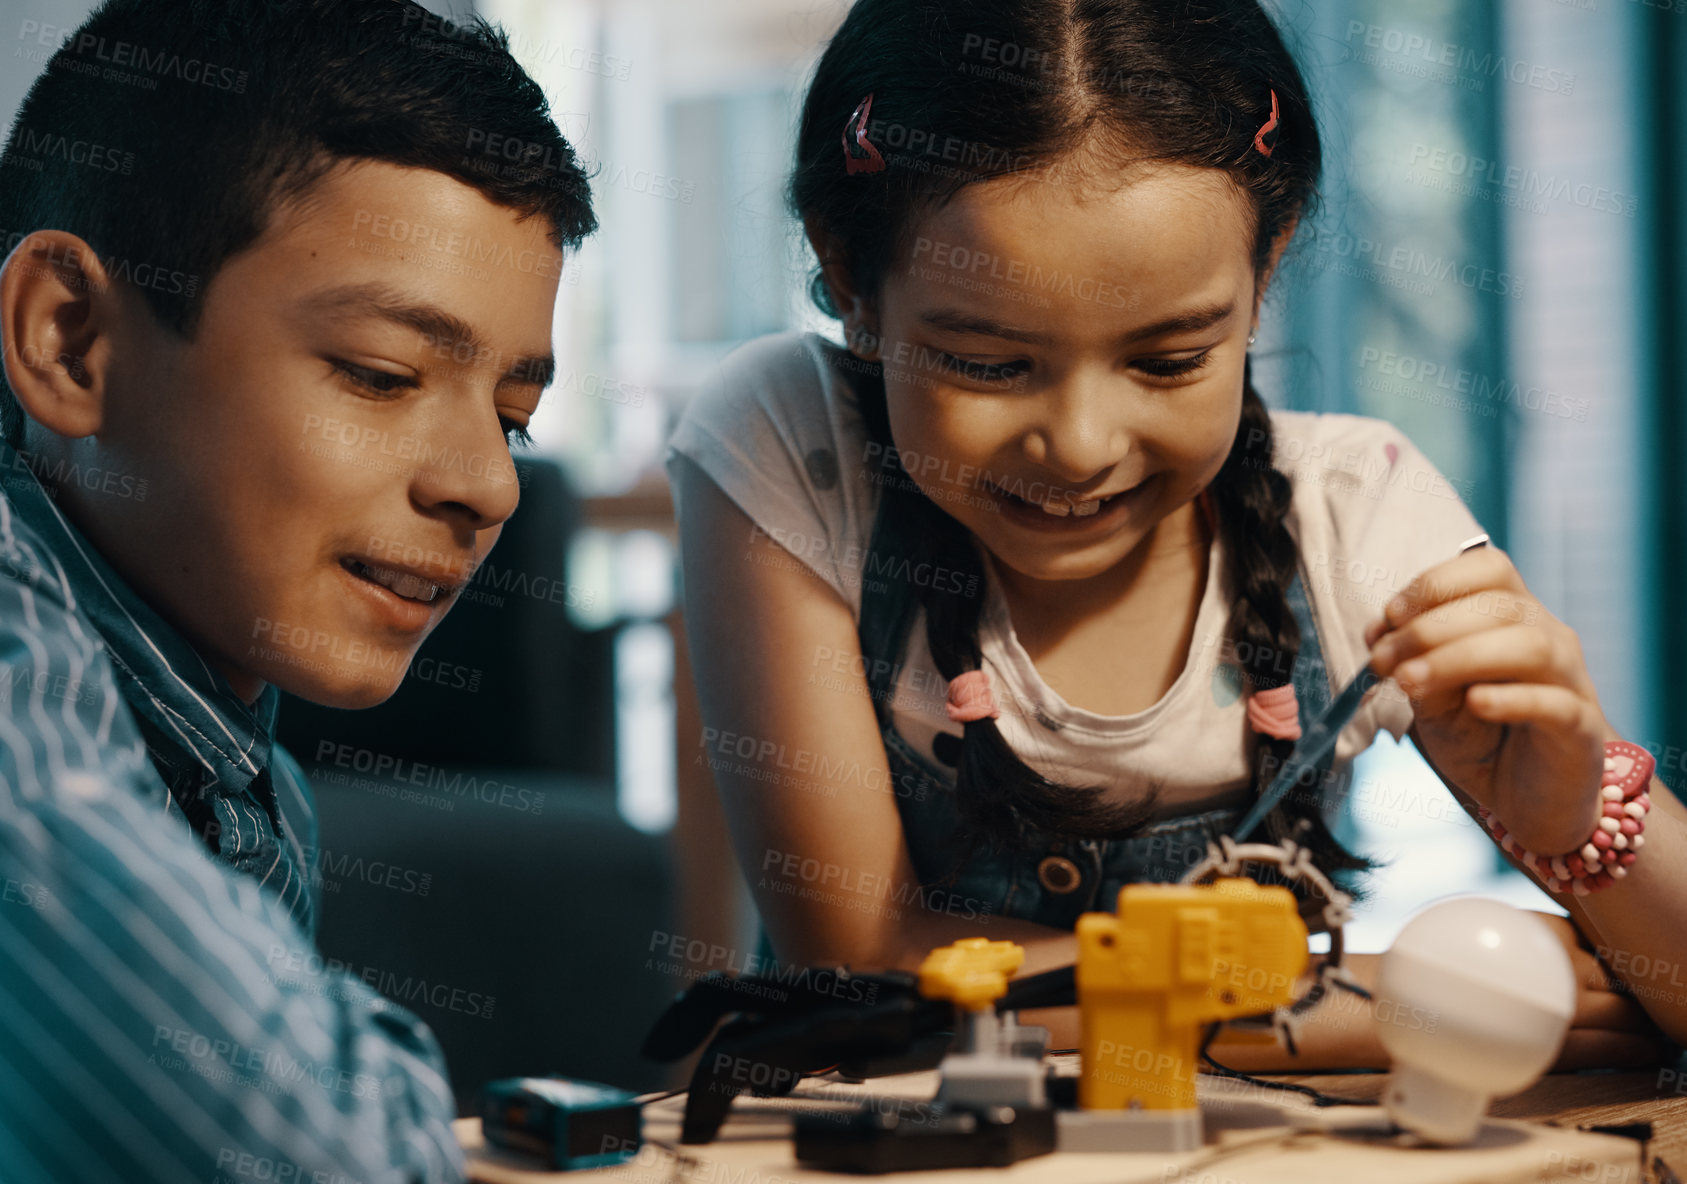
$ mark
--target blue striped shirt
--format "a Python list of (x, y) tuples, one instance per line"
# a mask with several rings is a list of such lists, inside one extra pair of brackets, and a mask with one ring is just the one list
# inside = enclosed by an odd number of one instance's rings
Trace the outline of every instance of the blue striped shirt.
[(179, 634), (137, 596), (65, 518), (15, 450), (0, 442), (0, 1180), (319, 1184), (461, 1179), (462, 1159), (449, 1127), (455, 1109), (437, 1043), (422, 1021), (322, 959), (314, 949), (315, 814), (303, 773), (272, 739), (278, 696), (273, 686), (248, 707)]

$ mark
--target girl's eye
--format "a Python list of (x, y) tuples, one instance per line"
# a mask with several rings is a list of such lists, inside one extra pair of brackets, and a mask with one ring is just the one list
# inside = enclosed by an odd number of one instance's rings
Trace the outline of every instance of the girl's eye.
[(528, 428), (506, 417), (500, 417), (500, 424), (504, 431), (508, 444), (512, 447), (527, 447), (532, 445), (533, 440)]
[(1144, 372), (1157, 378), (1176, 378), (1191, 374), (1205, 366), (1213, 349), (1210, 347), (1199, 354), (1184, 359), (1146, 358), (1138, 359), (1135, 364)]
[(1022, 360), (1004, 363), (980, 361), (946, 353), (939, 353), (940, 367), (947, 375), (966, 381), (986, 385), (997, 385), (1021, 381), (1029, 371), (1030, 363)]
[(400, 390), (419, 386), (419, 381), (415, 375), (398, 374), (357, 365), (339, 360), (331, 360), (331, 366), (359, 387), (378, 394), (393, 394)]

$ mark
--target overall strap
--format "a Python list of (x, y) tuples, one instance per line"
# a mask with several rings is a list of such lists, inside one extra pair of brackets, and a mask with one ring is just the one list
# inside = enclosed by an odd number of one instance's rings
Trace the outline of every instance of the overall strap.
[(1297, 561), (1296, 573), (1285, 593), (1286, 599), (1299, 628), (1301, 641), (1293, 679), (1296, 691), (1300, 724), (1304, 733), (1329, 704), (1334, 693), (1316, 625), (1305, 589), (1300, 565)]
[[(1295, 754), (1302, 753), (1302, 744), (1315, 743), (1314, 728), (1332, 701), (1333, 688), (1298, 563), (1297, 571), (1285, 595), (1301, 631), (1300, 647), (1291, 676), (1296, 695), (1298, 714), (1303, 740), (1296, 743)], [(1285, 768), (1262, 787), (1260, 796), (1231, 832), (1238, 839), (1246, 841), (1260, 823), (1271, 817), (1281, 796), (1292, 787), (1281, 779)], [(1293, 785), (1305, 784), (1309, 773), (1314, 786), (1325, 783), (1334, 761), (1336, 745), (1331, 741), (1318, 759), (1295, 777)]]
[[(916, 611), (905, 588), (900, 595), (892, 595), (893, 579), (861, 579), (862, 596), (858, 627), (858, 637), (869, 688), (869, 695), (881, 733), (890, 725), (893, 692), (901, 672), (902, 658)], [(879, 533), (876, 526), (868, 554), (872, 554)]]

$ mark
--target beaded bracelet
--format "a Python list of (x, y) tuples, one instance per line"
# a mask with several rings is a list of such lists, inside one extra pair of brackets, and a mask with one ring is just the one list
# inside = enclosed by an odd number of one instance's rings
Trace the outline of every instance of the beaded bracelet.
[(1536, 873), (1548, 891), (1584, 896), (1601, 889), (1626, 876), (1644, 842), (1644, 822), (1652, 802), (1647, 791), (1656, 765), (1650, 752), (1626, 741), (1606, 742), (1601, 789), (1602, 816), (1589, 839), (1579, 850), (1556, 857), (1545, 857), (1520, 846), (1488, 809), (1479, 807), (1478, 815), (1505, 851)]

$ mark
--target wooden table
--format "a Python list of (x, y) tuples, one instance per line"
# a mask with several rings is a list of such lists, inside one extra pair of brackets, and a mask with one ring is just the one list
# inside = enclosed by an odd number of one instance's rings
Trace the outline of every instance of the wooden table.
[[(1652, 1122), (1655, 1136), (1647, 1148), (1648, 1164), (1658, 1155), (1687, 1182), (1687, 1070), (1678, 1078), (1671, 1073), (1660, 1088), (1660, 1070), (1559, 1074), (1546, 1076), (1524, 1093), (1494, 1101), (1489, 1111), (1492, 1116), (1536, 1123), (1552, 1122), (1568, 1127)], [(1284, 1076), (1278, 1079), (1304, 1084), (1338, 1096), (1375, 1101), (1388, 1077), (1384, 1073), (1332, 1076)]]
[[(1679, 1093), (1655, 1071), (1548, 1076), (1525, 1093), (1494, 1103), (1480, 1139), (1470, 1147), (1446, 1150), (1415, 1147), (1405, 1138), (1297, 1133), (1288, 1125), (1291, 1112), (1312, 1109), (1302, 1097), (1208, 1077), (1200, 1081), (1208, 1146), (1190, 1153), (1053, 1154), (987, 1173), (1004, 1184), (1471, 1184), (1498, 1184), (1577, 1180), (1603, 1184), (1646, 1184), (1655, 1180), (1649, 1169), (1658, 1155), (1687, 1181), (1687, 1092)], [(458, 1120), (456, 1132), (469, 1158), (471, 1179), (488, 1184), (529, 1184), (573, 1178), (583, 1184), (836, 1184), (845, 1177), (798, 1167), (787, 1133), (790, 1109), (814, 1109), (867, 1093), (868, 1087), (809, 1081), (790, 1099), (740, 1099), (722, 1136), (709, 1146), (677, 1146), (678, 1118), (684, 1097), (653, 1104), (646, 1112), (646, 1138), (667, 1144), (645, 1147), (637, 1158), (617, 1167), (566, 1175), (533, 1169), (532, 1162), (484, 1147), (477, 1119)], [(1362, 1103), (1374, 1102), (1387, 1079), (1384, 1074), (1279, 1077)], [(928, 1099), (936, 1088), (935, 1072), (872, 1081), (872, 1094)], [(1644, 1152), (1633, 1139), (1576, 1130), (1576, 1126), (1652, 1122), (1655, 1136)], [(979, 1177), (976, 1170), (913, 1173), (883, 1178), (898, 1184), (957, 1184)]]

